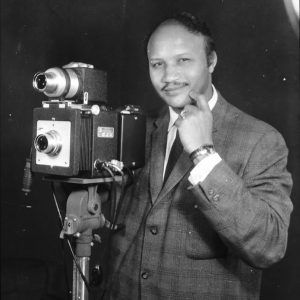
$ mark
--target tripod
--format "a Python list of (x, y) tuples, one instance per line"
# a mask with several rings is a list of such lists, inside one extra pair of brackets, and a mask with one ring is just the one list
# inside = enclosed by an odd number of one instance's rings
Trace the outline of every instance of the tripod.
[[(91, 247), (93, 238), (92, 231), (105, 226), (110, 228), (111, 224), (105, 218), (101, 211), (101, 200), (97, 190), (98, 184), (110, 182), (114, 179), (110, 178), (98, 178), (88, 179), (76, 178), (58, 179), (53, 177), (49, 177), (45, 180), (75, 184), (85, 185), (88, 188), (71, 192), (67, 200), (66, 211), (63, 228), (60, 234), (61, 239), (65, 236), (74, 236), (76, 240), (76, 259), (73, 264), (72, 296), (72, 300), (88, 300), (88, 290), (87, 288), (89, 280), (89, 265), (91, 254)], [(119, 181), (121, 180), (121, 176), (115, 176), (114, 180)]]

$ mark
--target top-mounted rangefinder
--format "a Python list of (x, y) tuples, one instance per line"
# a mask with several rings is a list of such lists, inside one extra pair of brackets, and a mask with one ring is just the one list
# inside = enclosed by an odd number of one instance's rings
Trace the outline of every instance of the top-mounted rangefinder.
[(48, 69), (44, 72), (39, 72), (34, 75), (33, 80), (33, 86), (37, 91), (42, 92), (51, 99), (57, 99), (72, 100), (76, 103), (81, 104), (87, 104), (93, 102), (98, 102), (107, 103), (107, 97), (106, 72), (95, 69), (92, 65), (88, 65), (85, 67), (74, 67), (70, 68), (66, 67), (61, 68), (55, 67)]

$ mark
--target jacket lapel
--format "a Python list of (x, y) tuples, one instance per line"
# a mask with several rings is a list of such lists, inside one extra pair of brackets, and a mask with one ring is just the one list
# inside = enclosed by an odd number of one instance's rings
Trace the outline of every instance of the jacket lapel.
[(156, 202), (158, 202), (168, 194), (176, 185), (186, 174), (193, 166), (193, 164), (188, 155), (186, 152), (182, 151), (182, 152), (180, 156), (173, 169), (164, 185), (158, 195)]
[(228, 128), (226, 126), (224, 129), (224, 123), (225, 125), (224, 118), (227, 117), (231, 119), (235, 116), (230, 114), (228, 103), (226, 101), (218, 91), (218, 100), (212, 112), (213, 116), (213, 141), (216, 151), (221, 155), (223, 151), (224, 147), (225, 140), (227, 135)]
[(152, 150), (151, 148), (150, 167), (150, 186), (151, 200), (153, 204), (156, 200), (158, 195), (162, 187), (163, 181), (163, 170), (165, 153), (167, 138), (167, 132), (169, 121), (169, 114), (167, 110), (163, 116), (158, 119), (155, 123), (156, 127), (152, 133), (151, 142)]

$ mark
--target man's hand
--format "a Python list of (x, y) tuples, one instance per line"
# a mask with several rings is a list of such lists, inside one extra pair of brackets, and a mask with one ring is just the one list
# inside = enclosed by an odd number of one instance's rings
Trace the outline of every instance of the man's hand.
[(196, 105), (189, 104), (185, 106), (175, 124), (178, 129), (181, 142), (186, 152), (189, 154), (198, 148), (205, 144), (213, 144), (212, 139), (212, 123), (213, 119), (212, 114), (204, 95), (199, 94), (191, 91), (189, 95), (193, 104), (194, 101)]

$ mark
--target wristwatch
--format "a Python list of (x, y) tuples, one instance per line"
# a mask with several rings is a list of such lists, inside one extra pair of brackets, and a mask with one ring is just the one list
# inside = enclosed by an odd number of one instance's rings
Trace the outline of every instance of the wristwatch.
[(192, 161), (196, 160), (196, 158), (198, 162), (202, 160), (205, 157), (211, 154), (217, 153), (216, 152), (214, 146), (215, 145), (209, 144), (205, 144), (203, 145), (192, 152), (191, 152), (189, 156)]

